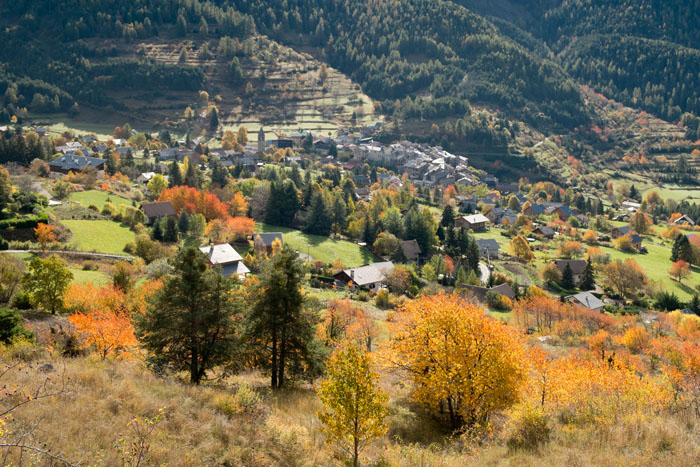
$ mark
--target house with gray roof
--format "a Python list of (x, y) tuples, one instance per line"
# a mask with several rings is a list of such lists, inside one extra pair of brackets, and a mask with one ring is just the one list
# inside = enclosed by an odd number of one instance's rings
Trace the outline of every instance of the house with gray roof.
[(498, 258), (500, 251), (500, 246), (495, 239), (477, 239), (476, 242), (480, 252), (480, 256), (487, 258)]
[(587, 308), (596, 311), (601, 311), (605, 304), (604, 302), (590, 292), (582, 292), (577, 294), (569, 296), (565, 298), (569, 303), (573, 303)]
[(343, 285), (347, 285), (351, 283), (355, 287), (372, 290), (376, 290), (382, 288), (383, 284), (386, 279), (386, 275), (390, 273), (394, 267), (393, 262), (378, 262), (355, 268), (343, 270), (334, 275), (335, 280)]
[(209, 262), (212, 266), (221, 268), (221, 274), (226, 277), (235, 275), (240, 278), (244, 278), (250, 271), (244, 264), (240, 255), (229, 243), (215, 245), (213, 244), (199, 248), (200, 251), (207, 256)]
[(49, 162), (50, 172), (56, 177), (60, 177), (71, 172), (79, 172), (89, 168), (95, 168), (98, 172), (98, 176), (102, 176), (104, 172), (105, 160), (98, 158), (74, 155), (63, 155)]

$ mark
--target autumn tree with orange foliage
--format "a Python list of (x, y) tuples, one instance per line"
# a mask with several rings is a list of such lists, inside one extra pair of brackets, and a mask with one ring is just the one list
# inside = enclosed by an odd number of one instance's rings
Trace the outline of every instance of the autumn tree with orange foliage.
[(244, 196), (240, 192), (236, 192), (230, 201), (228, 201), (229, 207), (229, 214), (233, 217), (237, 217), (246, 216), (248, 209), (248, 204)]
[(213, 219), (227, 219), (230, 206), (220, 201), (218, 197), (212, 193), (205, 191), (201, 191), (195, 188), (186, 186), (176, 186), (174, 187), (165, 189), (162, 191), (158, 200), (159, 202), (170, 201), (173, 205), (178, 215), (184, 210), (188, 213), (196, 212), (203, 215), (209, 221)]
[(639, 265), (635, 260), (630, 258), (624, 261), (618, 259), (604, 266), (601, 271), (604, 278), (603, 283), (605, 286), (611, 289), (616, 293), (626, 298), (630, 298), (637, 294), (647, 283), (646, 275)]
[(678, 282), (682, 284), (682, 280), (690, 275), (690, 271), (689, 264), (683, 260), (679, 260), (672, 263), (671, 267), (668, 272), (670, 276), (674, 277)]
[(378, 332), (375, 322), (367, 310), (359, 306), (353, 304), (348, 298), (344, 299), (335, 299), (330, 301), (327, 306), (325, 315), (319, 326), (319, 338), (323, 341), (326, 346), (332, 347), (342, 340), (349, 340), (366, 348), (367, 352), (372, 350), (372, 343)]
[(648, 233), (650, 228), (653, 224), (653, 222), (649, 216), (645, 213), (641, 211), (637, 211), (630, 219), (630, 227), (639, 234), (642, 235)]
[(384, 350), (385, 357), (390, 366), (405, 371), (413, 382), (413, 399), (449, 424), (452, 429), (477, 429), (485, 426), (493, 412), (507, 408), (518, 400), (518, 392), (525, 379), (525, 350), (522, 337), (514, 328), (487, 316), (481, 308), (461, 297), (439, 294), (420, 298), (403, 304), (390, 322), (391, 339)]
[(38, 242), (40, 243), (44, 252), (46, 251), (46, 246), (48, 243), (52, 243), (56, 241), (56, 238), (54, 230), (54, 226), (49, 225), (44, 223), (38, 223), (37, 227), (34, 230), (34, 232)]
[(584, 250), (580, 242), (574, 241), (567, 241), (560, 244), (557, 252), (560, 257), (567, 258), (577, 258), (583, 255)]
[(134, 334), (134, 328), (130, 318), (131, 311), (137, 312), (145, 307), (146, 300), (154, 290), (149, 282), (140, 288), (144, 290), (133, 291), (129, 294), (114, 286), (97, 286), (89, 282), (82, 284), (73, 284), (69, 287), (64, 296), (64, 307), (74, 313), (67, 319), (75, 326), (77, 333), (83, 336), (86, 347), (92, 347), (104, 359), (110, 356), (117, 356), (135, 347), (137, 343)]
[(596, 244), (598, 240), (596, 232), (593, 230), (588, 230), (588, 231), (584, 233), (583, 238), (584, 243), (586, 243), (590, 245), (594, 245)]
[(245, 240), (253, 234), (255, 230), (255, 223), (253, 219), (245, 217), (234, 217), (223, 220), (221, 219), (214, 219), (208, 223), (205, 233), (214, 243), (219, 243)]

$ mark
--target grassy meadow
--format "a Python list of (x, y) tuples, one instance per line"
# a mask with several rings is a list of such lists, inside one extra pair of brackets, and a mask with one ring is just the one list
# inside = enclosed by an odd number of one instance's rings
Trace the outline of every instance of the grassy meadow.
[(331, 263), (338, 259), (342, 261), (345, 267), (357, 267), (378, 260), (371, 252), (350, 241), (332, 239), (328, 237), (306, 234), (298, 230), (282, 227), (263, 224), (256, 224), (256, 232), (281, 232), (285, 243), (293, 249), (305, 254), (310, 254), (314, 261), (320, 261), (324, 263)]
[(128, 228), (110, 220), (63, 220), (62, 223), (72, 231), (73, 235), (71, 243), (75, 245), (78, 250), (112, 254), (125, 254), (124, 248), (127, 243), (134, 241), (135, 237), (135, 233)]

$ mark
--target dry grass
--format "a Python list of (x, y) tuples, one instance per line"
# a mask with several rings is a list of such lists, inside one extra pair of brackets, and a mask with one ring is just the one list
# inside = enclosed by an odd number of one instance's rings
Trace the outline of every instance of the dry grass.
[[(67, 384), (65, 393), (25, 405), (5, 420), (7, 430), (16, 432), (28, 423), (39, 422), (34, 439), (68, 459), (91, 465), (122, 465), (122, 457), (115, 444), (119, 439), (135, 440), (128, 423), (134, 418), (155, 417), (162, 408), (163, 415), (148, 441), (150, 446), (145, 465), (193, 466), (201, 465), (248, 466), (290, 466), (343, 465), (342, 457), (326, 445), (316, 414), (321, 406), (310, 385), (273, 393), (265, 387), (267, 379), (256, 373), (242, 375), (216, 385), (189, 386), (176, 377), (162, 378), (155, 376), (139, 361), (102, 361), (93, 357), (65, 359), (26, 346), (4, 351), (2, 361), (16, 361), (18, 356), (27, 362), (21, 371), (13, 370), (1, 378), (8, 387), (34, 388), (49, 376), (53, 387), (59, 387), (64, 367)], [(382, 378), (381, 386), (390, 393), (392, 427), (387, 436), (368, 447), (364, 454), (364, 465), (413, 466), (511, 465), (516, 466), (565, 465), (570, 467), (596, 465), (662, 465), (685, 466), (700, 465), (700, 426), (696, 417), (689, 414), (662, 415), (650, 418), (633, 418), (622, 421), (609, 429), (555, 425), (551, 441), (535, 452), (510, 452), (496, 432), (493, 437), (479, 442), (448, 437), (417, 407), (408, 401), (409, 389), (398, 376), (389, 374)], [(242, 385), (255, 391), (243, 391), (243, 397), (250, 405), (239, 410), (241, 395), (236, 389)], [(39, 370), (46, 362), (54, 366), (54, 371), (47, 373)]]

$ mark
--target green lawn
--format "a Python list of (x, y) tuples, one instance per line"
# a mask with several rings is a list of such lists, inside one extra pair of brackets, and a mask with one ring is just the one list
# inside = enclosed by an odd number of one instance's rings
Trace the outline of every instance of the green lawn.
[(256, 224), (256, 232), (281, 232), (285, 243), (293, 249), (305, 254), (310, 254), (314, 261), (320, 261), (326, 263), (331, 263), (337, 259), (341, 260), (345, 267), (356, 267), (379, 260), (371, 252), (351, 242), (342, 240), (336, 240), (326, 237), (306, 234), (300, 231), (288, 228), (268, 225), (264, 224)]
[(131, 230), (115, 222), (107, 220), (63, 220), (62, 223), (72, 231), (73, 235), (71, 243), (76, 245), (76, 248), (83, 251), (93, 251), (103, 253), (120, 254), (124, 254), (124, 246), (128, 243), (134, 241), (135, 235)]
[(691, 267), (691, 274), (688, 278), (684, 279), (682, 285), (675, 280), (671, 279), (668, 274), (671, 264), (670, 258), (671, 254), (671, 246), (652, 244), (647, 239), (644, 244), (649, 252), (646, 254), (640, 254), (626, 253), (610, 248), (602, 247), (601, 249), (610, 255), (611, 259), (623, 259), (632, 258), (637, 262), (650, 280), (660, 281), (663, 287), (663, 290), (676, 293), (683, 300), (689, 300), (696, 291), (694, 290), (696, 286), (700, 285), (700, 269), (696, 267)]
[(92, 204), (101, 209), (107, 201), (109, 201), (116, 206), (124, 204), (129, 205), (133, 203), (129, 200), (100, 190), (87, 190), (89, 191), (75, 192), (70, 194), (69, 199), (72, 201), (81, 203), (85, 208)]
[(109, 277), (101, 271), (87, 271), (82, 269), (68, 268), (73, 275), (73, 282), (78, 283), (92, 282), (93, 284), (98, 285), (106, 284), (109, 280)]

